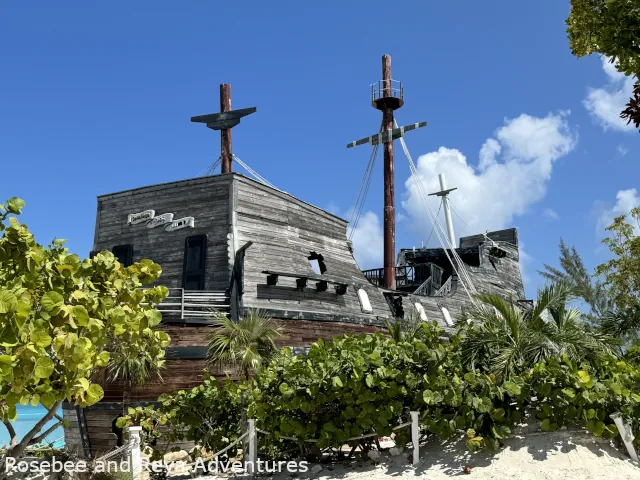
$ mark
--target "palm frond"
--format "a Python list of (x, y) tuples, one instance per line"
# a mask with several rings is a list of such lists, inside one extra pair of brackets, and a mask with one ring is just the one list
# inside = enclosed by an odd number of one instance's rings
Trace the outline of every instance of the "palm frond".
[(216, 314), (213, 318), (214, 324), (214, 331), (209, 335), (207, 360), (210, 367), (219, 367), (225, 365), (239, 367), (246, 375), (259, 371), (263, 365), (279, 354), (275, 341), (282, 333), (271, 318), (267, 317), (261, 310), (249, 310), (237, 323), (222, 314)]

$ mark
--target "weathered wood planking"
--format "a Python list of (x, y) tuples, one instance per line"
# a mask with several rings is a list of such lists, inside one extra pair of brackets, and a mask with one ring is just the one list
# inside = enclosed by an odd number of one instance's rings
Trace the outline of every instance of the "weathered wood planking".
[[(377, 317), (390, 317), (390, 311), (387, 303), (380, 291), (368, 282), (358, 267), (349, 249), (346, 234), (347, 222), (290, 196), (253, 182), (243, 177), (236, 177), (238, 196), (238, 207), (236, 211), (237, 233), (239, 242), (254, 241), (252, 247), (247, 250), (245, 258), (244, 286), (245, 292), (243, 300), (245, 308), (258, 308), (272, 310), (289, 310), (330, 313), (345, 316), (369, 317), (373, 323)], [(313, 282), (303, 293), (296, 290), (295, 279), (281, 278), (277, 286), (266, 287), (266, 275), (262, 274), (262, 270), (276, 270), (302, 274), (314, 273), (307, 258), (313, 250), (323, 256), (328, 274), (344, 281), (350, 285), (346, 295), (338, 296), (330, 290), (322, 293), (316, 293)], [(374, 314), (363, 313), (357, 295), (357, 288), (363, 288), (367, 293), (374, 309)]]
[[(230, 185), (233, 177), (229, 175), (221, 175), (142, 188), (98, 197), (97, 227), (94, 242), (94, 250), (99, 251), (104, 249), (111, 250), (115, 245), (133, 244), (133, 261), (148, 258), (162, 265), (163, 273), (157, 284), (177, 288), (182, 286), (185, 240), (189, 235), (208, 234), (207, 269), (205, 284), (206, 290), (225, 290), (229, 284), (228, 236), (230, 232), (229, 205), (229, 197)], [(155, 210), (156, 214), (173, 213), (175, 219), (190, 216), (195, 218), (195, 228), (187, 228), (170, 232), (165, 231), (163, 227), (148, 229), (145, 224), (127, 225), (128, 214), (141, 212), (150, 209)]]

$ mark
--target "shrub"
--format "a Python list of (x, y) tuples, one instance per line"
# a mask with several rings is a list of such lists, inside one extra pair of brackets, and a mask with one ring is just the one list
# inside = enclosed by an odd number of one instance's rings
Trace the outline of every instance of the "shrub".
[[(472, 374), (463, 375), (457, 366), (456, 337), (451, 343), (442, 339), (443, 333), (436, 324), (424, 323), (422, 335), (409, 341), (397, 342), (379, 334), (340, 337), (328, 342), (320, 341), (313, 345), (306, 357), (285, 356), (273, 362), (267, 370), (257, 377), (248, 416), (257, 418), (260, 428), (271, 432), (276, 440), (288, 437), (304, 440), (317, 439), (317, 448), (339, 447), (353, 437), (369, 434), (390, 435), (394, 426), (407, 421), (411, 410), (422, 410), (422, 423), (428, 432), (447, 438), (462, 430), (469, 430), (471, 448), (493, 447), (510, 432), (509, 425), (520, 418), (517, 407), (510, 407), (514, 397), (523, 395), (521, 386), (514, 382), (499, 386), (494, 377)], [(397, 431), (396, 443), (403, 446), (410, 441), (410, 429)], [(374, 437), (350, 442), (352, 446), (360, 444), (366, 449), (375, 441)]]
[(640, 444), (640, 388), (640, 371), (637, 367), (612, 358), (595, 368), (587, 364), (579, 365), (565, 356), (561, 359), (550, 359), (534, 367), (531, 374), (531, 387), (537, 398), (536, 415), (541, 421), (541, 428), (546, 431), (554, 431), (563, 426), (574, 424), (583, 426), (596, 436), (609, 439), (617, 436), (619, 432), (609, 415), (619, 411), (625, 420), (629, 421), (633, 432), (636, 437), (635, 443)]
[(220, 386), (214, 377), (206, 377), (202, 384), (189, 390), (182, 390), (169, 394), (164, 394), (159, 397), (160, 406), (130, 408), (128, 416), (118, 418), (117, 427), (122, 428), (139, 424), (143, 429), (143, 444), (155, 450), (153, 458), (158, 458), (162, 452), (154, 448), (156, 441), (161, 436), (160, 428), (166, 425), (167, 429), (163, 434), (168, 442), (188, 440), (214, 453), (241, 436), (240, 420), (240, 387), (229, 381)]

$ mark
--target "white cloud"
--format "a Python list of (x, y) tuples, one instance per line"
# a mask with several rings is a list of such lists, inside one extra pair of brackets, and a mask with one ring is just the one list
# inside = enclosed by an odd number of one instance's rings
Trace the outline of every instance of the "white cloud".
[(560, 217), (558, 213), (554, 210), (550, 208), (546, 208), (543, 210), (543, 214), (547, 219), (552, 220), (558, 220)]
[[(458, 149), (441, 147), (436, 151), (420, 156), (417, 163), (418, 176), (426, 192), (431, 193), (439, 190), (438, 173), (446, 174), (448, 188), (457, 187), (450, 197), (455, 212), (462, 213), (459, 218), (454, 212), (454, 224), (457, 237), (511, 226), (514, 217), (526, 213), (530, 207), (544, 197), (554, 161), (566, 155), (573, 150), (577, 142), (577, 135), (570, 129), (567, 119), (569, 112), (561, 112), (541, 118), (523, 114), (514, 119), (505, 119), (505, 124), (495, 132), (495, 138), (489, 138), (480, 149), (478, 167), (474, 167)], [(405, 199), (402, 204), (411, 217), (422, 239), (426, 239), (431, 229), (423, 202), (414, 180), (411, 176), (406, 182)], [(437, 211), (439, 199), (431, 196), (432, 208)], [(432, 245), (436, 245), (437, 239), (434, 234), (431, 241)]]
[[(373, 211), (366, 211), (361, 214), (356, 227), (355, 231), (351, 237), (352, 225), (348, 225), (347, 236), (351, 238), (356, 262), (361, 269), (380, 268), (383, 266), (383, 231), (379, 217)], [(351, 209), (343, 211), (337, 203), (330, 201), (325, 210), (333, 214), (344, 219), (354, 221), (351, 217)], [(396, 212), (396, 219), (397, 223), (406, 218), (402, 213)]]
[(352, 237), (352, 241), (354, 252), (354, 256), (358, 265), (362, 269), (377, 268), (381, 268), (383, 264), (383, 232), (379, 217), (371, 211), (367, 211), (360, 218)]
[(583, 103), (585, 107), (600, 124), (605, 131), (609, 129), (628, 132), (635, 131), (634, 124), (627, 124), (626, 121), (620, 118), (620, 112), (624, 109), (632, 93), (634, 81), (634, 77), (627, 77), (622, 73), (617, 71), (614, 64), (610, 63), (608, 57), (602, 57), (602, 66), (608, 78), (607, 85), (601, 88), (589, 88), (587, 96)]
[[(521, 241), (519, 244), (519, 256), (520, 270), (524, 286), (527, 291), (527, 285), (531, 286), (533, 280), (529, 274), (529, 268), (535, 259), (525, 251), (525, 247), (524, 242)], [(526, 298), (531, 298), (531, 292), (526, 292), (530, 295), (526, 295), (525, 294)]]
[[(601, 206), (600, 205), (597, 223), (597, 231), (600, 235), (604, 234), (606, 227), (612, 223), (615, 217), (622, 215), (628, 215), (632, 208), (640, 206), (640, 196), (636, 188), (624, 190), (617, 191), (615, 206), (608, 208)], [(640, 228), (636, 225), (634, 225), (634, 230), (636, 235), (640, 235)]]
[(620, 144), (619, 146), (618, 144), (617, 150), (621, 157), (622, 156), (626, 156), (629, 151), (624, 145)]

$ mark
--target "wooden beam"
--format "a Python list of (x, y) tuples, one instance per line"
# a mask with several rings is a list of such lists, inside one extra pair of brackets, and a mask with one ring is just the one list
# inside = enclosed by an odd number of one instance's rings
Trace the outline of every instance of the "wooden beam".
[(378, 134), (361, 139), (347, 144), (347, 148), (350, 148), (364, 144), (369, 144), (374, 145), (386, 143), (404, 136), (406, 132), (420, 128), (425, 127), (428, 122), (421, 122), (384, 131)]
[(250, 108), (242, 109), (224, 112), (191, 117), (191, 122), (204, 123), (210, 128), (215, 130), (228, 129), (240, 123), (240, 119), (243, 117), (256, 112), (257, 108), (255, 106)]

